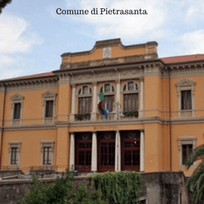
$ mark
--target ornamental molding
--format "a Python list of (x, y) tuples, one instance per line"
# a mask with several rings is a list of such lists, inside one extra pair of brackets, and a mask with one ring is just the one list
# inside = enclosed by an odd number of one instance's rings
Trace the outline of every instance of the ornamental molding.
[(59, 75), (58, 73), (59, 82), (60, 84), (69, 83), (70, 83), (70, 78), (71, 78), (69, 73), (60, 73)]
[[(195, 63), (197, 64), (190, 63), (192, 64), (185, 64), (175, 65), (171, 65), (167, 67), (166, 65), (165, 69), (164, 76), (167, 77), (169, 76), (169, 72), (170, 70), (170, 75), (172, 78), (175, 77), (183, 77), (197, 75), (203, 75), (204, 73), (204, 63)], [(168, 70), (169, 67), (169, 71)]]
[(15, 81), (5, 82), (1, 84), (0, 83), (0, 88), (4, 83), (8, 90), (16, 90), (33, 89), (38, 88), (53, 87), (57, 87), (58, 85), (58, 81), (57, 77), (53, 77), (55, 78), (50, 78), (36, 79), (32, 79), (24, 81), (24, 80), (19, 81)]
[(47, 98), (55, 98), (57, 94), (50, 91), (45, 92), (43, 95), (42, 93), (42, 97), (46, 99)]
[(15, 102), (16, 101), (21, 101), (22, 102), (24, 98), (24, 97), (18, 94), (15, 94), (15, 95), (11, 97), (11, 101)]
[(196, 82), (186, 79), (184, 79), (176, 83), (177, 87), (190, 87), (195, 86)]

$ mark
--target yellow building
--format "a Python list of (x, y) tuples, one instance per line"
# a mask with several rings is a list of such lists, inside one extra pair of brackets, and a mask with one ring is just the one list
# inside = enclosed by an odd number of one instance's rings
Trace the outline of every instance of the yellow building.
[[(192, 149), (204, 143), (204, 98), (203, 94), (204, 80), (204, 55), (194, 55), (163, 58), (158, 58), (156, 41), (143, 44), (124, 46), (118, 38), (104, 41), (97, 41), (92, 50), (83, 52), (61, 54), (62, 62), (59, 70), (47, 73), (4, 80), (0, 80), (0, 164), (2, 169), (20, 168), (25, 172), (35, 169), (54, 169), (58, 171), (64, 171), (68, 168), (84, 172), (134, 170), (143, 172), (164, 171), (177, 171), (182, 170), (187, 175), (191, 174), (196, 164), (187, 171), (185, 167), (185, 163)], [(108, 107), (108, 118), (100, 114), (98, 108), (100, 93)]]

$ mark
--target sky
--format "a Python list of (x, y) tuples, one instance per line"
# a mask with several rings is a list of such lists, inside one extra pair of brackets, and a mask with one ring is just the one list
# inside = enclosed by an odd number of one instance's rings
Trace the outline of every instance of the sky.
[[(122, 44), (127, 45), (145, 43), (149, 41), (157, 41), (158, 45), (158, 53), (159, 57), (163, 57), (194, 54), (204, 54), (204, 0), (105, 0), (43, 0), (37, 0), (33, 1), (23, 0), (12, 0), (12, 3), (6, 6), (0, 16), (0, 79), (4, 79), (9, 78), (53, 71), (59, 69), (61, 61), (61, 54), (67, 52), (76, 52), (90, 50), (92, 49), (96, 41), (115, 38), (121, 38)], [(148, 15), (120, 15), (100, 14), (100, 8), (123, 10), (127, 9), (130, 10), (141, 9), (147, 11)], [(58, 8), (65, 10), (89, 10), (89, 15), (60, 15), (55, 12)], [(95, 15), (91, 14), (92, 9), (98, 8), (99, 14)]]

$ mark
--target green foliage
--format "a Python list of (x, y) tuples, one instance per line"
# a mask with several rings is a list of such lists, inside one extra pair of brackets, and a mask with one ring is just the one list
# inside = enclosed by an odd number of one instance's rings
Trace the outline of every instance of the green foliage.
[(188, 169), (189, 169), (191, 165), (193, 165), (194, 162), (198, 160), (201, 160), (201, 162), (199, 166), (197, 167), (189, 180), (188, 184), (187, 185), (187, 189), (189, 192), (193, 192), (193, 201), (196, 203), (204, 199), (204, 145), (197, 147), (192, 153), (190, 156), (189, 160), (186, 165)]
[(101, 201), (101, 197), (102, 195), (100, 190), (95, 191), (91, 191), (87, 190), (85, 186), (83, 185), (78, 187), (77, 192), (74, 198), (73, 199), (73, 203), (76, 204), (106, 204), (106, 202), (102, 200)]
[(138, 111), (136, 110), (132, 110), (134, 111), (125, 111), (124, 110), (123, 115), (127, 117), (130, 116), (138, 117)]
[(76, 114), (76, 119), (78, 120), (89, 119), (90, 117), (90, 113), (85, 113), (87, 114)]
[(71, 197), (73, 193), (72, 192), (72, 179), (73, 177), (71, 173), (69, 172), (67, 172), (64, 178), (57, 178), (53, 183), (49, 185), (46, 183), (42, 183), (39, 181), (37, 176), (33, 177), (33, 180), (34, 184), (31, 189), (31, 190), (25, 199), (21, 198), (19, 204), (49, 204), (51, 203), (56, 204), (60, 204), (65, 203), (69, 204), (69, 202), (64, 202), (70, 200)]
[(36, 175), (33, 179), (34, 184), (31, 190), (25, 199), (21, 198), (19, 202), (19, 204), (106, 204), (106, 202), (102, 200), (101, 199), (101, 191), (93, 191), (87, 190), (85, 186), (79, 186), (77, 190), (77, 192), (73, 192), (72, 189), (72, 185), (73, 175), (71, 172), (67, 172), (65, 176), (61, 178), (57, 178), (53, 183), (49, 185), (45, 183), (41, 183)]
[(96, 189), (101, 191), (105, 199), (108, 203), (115, 204), (131, 204), (136, 203), (140, 195), (141, 189), (141, 184), (142, 180), (140, 174), (136, 172), (125, 171), (123, 172), (110, 172), (94, 175), (91, 176), (91, 182), (95, 184)]

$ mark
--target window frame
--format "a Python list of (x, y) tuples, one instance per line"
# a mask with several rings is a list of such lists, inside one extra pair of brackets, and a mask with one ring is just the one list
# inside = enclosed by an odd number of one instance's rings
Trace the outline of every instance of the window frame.
[[(124, 95), (133, 94), (137, 94), (138, 106), (137, 110), (139, 113), (139, 105), (140, 107), (139, 99), (139, 95), (140, 89), (138, 83), (135, 83), (137, 82), (130, 80), (132, 81), (127, 81), (123, 86), (122, 92), (123, 94), (123, 110), (126, 111), (132, 111), (130, 110), (124, 110), (125, 106), (124, 108), (125, 104), (124, 102), (125, 98)], [(134, 84), (133, 89), (134, 90), (128, 90), (128, 87), (129, 83), (133, 83)]]
[[(46, 92), (42, 95), (43, 99), (43, 124), (50, 124), (54, 123), (55, 115), (56, 100), (56, 96), (57, 94), (53, 92), (49, 91)], [(47, 104), (47, 101), (53, 101), (53, 110), (52, 117), (46, 117), (46, 113), (47, 107), (46, 108)]]
[[(186, 168), (186, 167), (183, 163), (183, 145), (192, 145), (192, 149), (193, 151), (196, 147), (196, 137), (192, 136), (192, 137), (187, 136), (185, 137), (180, 137), (178, 138), (178, 142), (179, 158), (179, 170), (184, 169), (182, 168)], [(194, 161), (193, 168), (195, 168), (195, 163)]]
[[(11, 125), (21, 125), (22, 119), (23, 107), (23, 103), (24, 97), (18, 94), (15, 94), (15, 95), (11, 97)], [(14, 113), (15, 109), (15, 104), (19, 104), (18, 103), (20, 104), (20, 118), (14, 119), (15, 111)]]
[[(41, 141), (41, 166), (53, 166), (54, 164), (54, 143), (56, 142), (52, 141), (43, 141), (45, 140)], [(46, 148), (49, 147), (51, 151), (50, 150), (51, 154), (51, 163), (49, 164), (44, 164), (44, 148)]]
[[(193, 81), (189, 81), (191, 80), (183, 79), (185, 80), (182, 80), (176, 83), (177, 88), (178, 104), (178, 117), (194, 117), (195, 115), (195, 109), (194, 104), (195, 106), (194, 99), (194, 94), (195, 84), (197, 84)], [(182, 106), (182, 91), (191, 91), (191, 109), (184, 109), (183, 111)]]
[[(92, 95), (93, 95), (91, 86), (87, 84), (83, 84), (85, 85), (80, 86), (80, 88), (79, 88), (77, 93), (78, 103), (78, 114), (90, 114), (92, 113), (92, 106), (93, 100), (92, 102), (93, 98)], [(90, 98), (91, 103), (89, 108), (90, 110), (90, 112), (83, 113), (83, 111), (80, 113), (79, 110), (80, 110), (79, 105), (79, 99), (80, 99), (82, 98)], [(85, 87), (88, 87), (88, 93), (83, 94), (85, 93), (83, 93)]]
[[(8, 152), (9, 150), (8, 165), (8, 166), (13, 167), (18, 167), (20, 164), (20, 158), (21, 146), (21, 142), (17, 141), (12, 141), (8, 143), (9, 148)], [(17, 162), (18, 163), (13, 164), (11, 163), (12, 161), (11, 162), (12, 158), (11, 160), (12, 152), (12, 148), (17, 148), (16, 156)]]
[[(106, 95), (107, 96), (113, 96), (113, 100), (112, 104), (113, 102), (112, 107), (112, 111), (110, 108), (111, 106), (109, 105), (109, 113), (114, 112), (116, 111), (114, 111), (115, 105), (114, 107), (115, 101), (115, 97), (116, 91), (114, 90), (116, 90), (115, 86), (111, 83), (109, 82), (104, 83), (102, 86), (101, 86), (99, 90), (98, 97), (98, 99), (101, 92), (102, 91), (103, 91), (104, 99)], [(106, 85), (110, 85), (110, 92), (105, 92), (105, 87)]]

